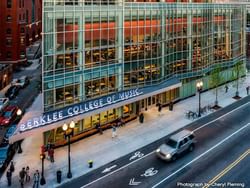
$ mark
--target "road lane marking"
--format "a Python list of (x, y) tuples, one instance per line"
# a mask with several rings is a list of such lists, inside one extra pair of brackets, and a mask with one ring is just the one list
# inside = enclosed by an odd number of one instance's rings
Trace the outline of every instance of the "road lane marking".
[[(99, 178), (92, 181), (87, 184), (86, 184), (79, 188), (84, 188), (105, 178), (112, 174), (117, 172), (133, 164), (142, 159), (146, 158), (146, 157), (151, 155), (151, 154), (155, 153), (154, 149), (153, 151), (143, 156), (142, 157), (135, 160), (123, 166), (122, 166), (119, 168), (103, 176), (102, 176)], [(195, 131), (199, 130), (199, 129), (204, 127), (227, 115), (249, 104), (250, 104), (250, 102), (248, 102), (236, 108), (217, 118), (216, 119), (209, 122), (194, 130), (192, 131)]]
[(235, 132), (230, 135), (222, 140), (218, 143), (200, 155), (188, 163), (177, 170), (173, 173), (169, 175), (165, 178), (153, 186), (151, 187), (154, 188), (155, 188), (176, 174), (188, 166), (198, 160), (205, 155), (225, 142), (232, 137), (241, 131), (246, 128), (250, 125), (250, 123), (249, 123), (245, 125), (239, 129)]
[(130, 179), (129, 185), (135, 186), (134, 185), (136, 186), (140, 184), (142, 182), (137, 182), (136, 183), (135, 178), (131, 178), (133, 179)]
[(144, 173), (145, 174), (141, 174), (141, 176), (150, 177), (148, 176), (153, 176), (158, 173), (158, 170), (155, 170), (153, 166), (152, 168), (147, 169)]
[(106, 168), (102, 171), (102, 173), (106, 173), (111, 171), (111, 170), (117, 166), (118, 165), (113, 165), (113, 166)]
[(135, 159), (136, 158), (140, 158), (145, 155), (139, 151), (138, 151), (136, 152), (135, 152), (133, 156), (131, 156), (129, 160), (130, 160), (130, 161)]
[(250, 154), (250, 149), (249, 149), (246, 151), (232, 163), (229, 165), (217, 175), (211, 180), (210, 180), (208, 184), (202, 187), (203, 188), (207, 188), (211, 186), (209, 185), (212, 185), (223, 176), (233, 168), (239, 163), (249, 154)]
[(224, 114), (221, 116), (207, 123), (202, 125), (202, 126), (199, 127), (192, 131), (194, 132), (198, 131), (200, 129), (208, 125), (209, 124), (210, 124), (222, 118), (235, 111), (236, 111), (241, 108), (249, 104), (250, 102), (248, 102), (236, 108), (231, 111), (230, 111), (225, 114)]
[(153, 151), (147, 154), (142, 157), (135, 160), (117, 169), (112, 172), (109, 173), (91, 182), (89, 182), (89, 183), (82, 186), (79, 188), (84, 188), (102, 179), (103, 179), (108, 176), (113, 174), (114, 173), (119, 171), (129, 166), (134, 163), (135, 163), (140, 160), (154, 153), (156, 151)]

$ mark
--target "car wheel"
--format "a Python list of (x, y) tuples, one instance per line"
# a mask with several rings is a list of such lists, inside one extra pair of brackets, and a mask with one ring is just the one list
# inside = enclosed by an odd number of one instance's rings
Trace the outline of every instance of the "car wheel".
[(172, 157), (172, 161), (176, 161), (177, 157), (178, 156), (174, 155)]
[(188, 152), (192, 152), (194, 149), (194, 145), (192, 144), (190, 145), (188, 150), (190, 151)]

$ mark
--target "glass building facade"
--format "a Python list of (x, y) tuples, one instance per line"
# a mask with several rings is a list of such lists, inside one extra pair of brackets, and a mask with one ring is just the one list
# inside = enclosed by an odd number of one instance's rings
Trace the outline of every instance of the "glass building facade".
[[(189, 3), (168, 3), (174, 1), (158, 2), (128, 2), (120, 0), (101, 1), (65, 0), (43, 0), (43, 82), (44, 112), (59, 109), (74, 104), (133, 88), (152, 87), (177, 77), (182, 83), (181, 87), (171, 89), (164, 92), (133, 103), (110, 109), (83, 119), (77, 122), (76, 135), (93, 129), (97, 123), (104, 125), (119, 118), (138, 114), (142, 108), (146, 108), (159, 100), (164, 104), (193, 95), (196, 91), (194, 82), (198, 79), (204, 79), (204, 89), (209, 89), (209, 74), (217, 64), (221, 65), (224, 78), (223, 82), (229, 81), (232, 67), (240, 61), (245, 65), (245, 29), (246, 21), (245, 17), (246, 11), (244, 6), (235, 4)], [(56, 142), (64, 137), (60, 127), (45, 133), (45, 140)]]

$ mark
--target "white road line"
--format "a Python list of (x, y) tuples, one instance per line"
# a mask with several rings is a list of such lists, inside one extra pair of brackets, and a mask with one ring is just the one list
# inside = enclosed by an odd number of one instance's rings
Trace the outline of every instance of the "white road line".
[(231, 111), (230, 111), (223, 115), (205, 124), (201, 126), (194, 130), (193, 131), (193, 132), (197, 131), (202, 128), (208, 125), (209, 124), (210, 124), (216, 121), (221, 118), (222, 118), (235, 111), (236, 111), (241, 108), (249, 104), (250, 102), (248, 102), (236, 108)]
[[(137, 159), (119, 168), (101, 177), (92, 181), (87, 184), (86, 184), (79, 188), (84, 188), (96, 182), (105, 178), (110, 175), (111, 175), (116, 172), (118, 172), (118, 171), (123, 169), (140, 160), (156, 152), (154, 151), (153, 151), (149, 153), (140, 158)], [(231, 111), (230, 111), (227, 113), (219, 117), (214, 120), (213, 120), (210, 122), (209, 122), (194, 130), (193, 130), (194, 132), (210, 124), (211, 123), (212, 123), (221, 118), (239, 109), (242, 107), (243, 107), (250, 103), (250, 102), (249, 102), (245, 103), (245, 104), (238, 107)]]
[(189, 165), (196, 161), (205, 155), (209, 152), (211, 151), (225, 142), (236, 134), (240, 132), (240, 131), (244, 129), (250, 125), (250, 123), (247, 124), (239, 129), (235, 132), (230, 135), (215, 145), (208, 150), (197, 157), (188, 163), (177, 170), (173, 173), (169, 175), (165, 178), (153, 186), (151, 187), (154, 188), (155, 188), (165, 181), (179, 172)]
[(87, 184), (86, 184), (80, 188), (84, 188), (102, 179), (120, 170), (127, 167), (128, 166), (146, 157), (154, 153), (156, 151), (153, 151), (147, 154), (142, 157), (135, 160), (117, 169), (112, 172), (109, 173), (91, 182)]

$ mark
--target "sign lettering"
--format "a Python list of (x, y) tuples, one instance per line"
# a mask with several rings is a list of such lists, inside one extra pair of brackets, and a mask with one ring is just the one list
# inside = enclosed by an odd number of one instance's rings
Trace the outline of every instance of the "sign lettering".
[(49, 112), (45, 113), (39, 117), (35, 117), (20, 125), (20, 131), (22, 132), (33, 128), (38, 127), (67, 118), (68, 117), (75, 116), (81, 114), (83, 114), (89, 111), (93, 111), (93, 110), (107, 106), (111, 104), (126, 100), (143, 94), (144, 93), (137, 88), (136, 89), (132, 89), (128, 91), (118, 92), (118, 93), (102, 97), (103, 98), (91, 100), (77, 104), (67, 107), (64, 108), (58, 111)]

